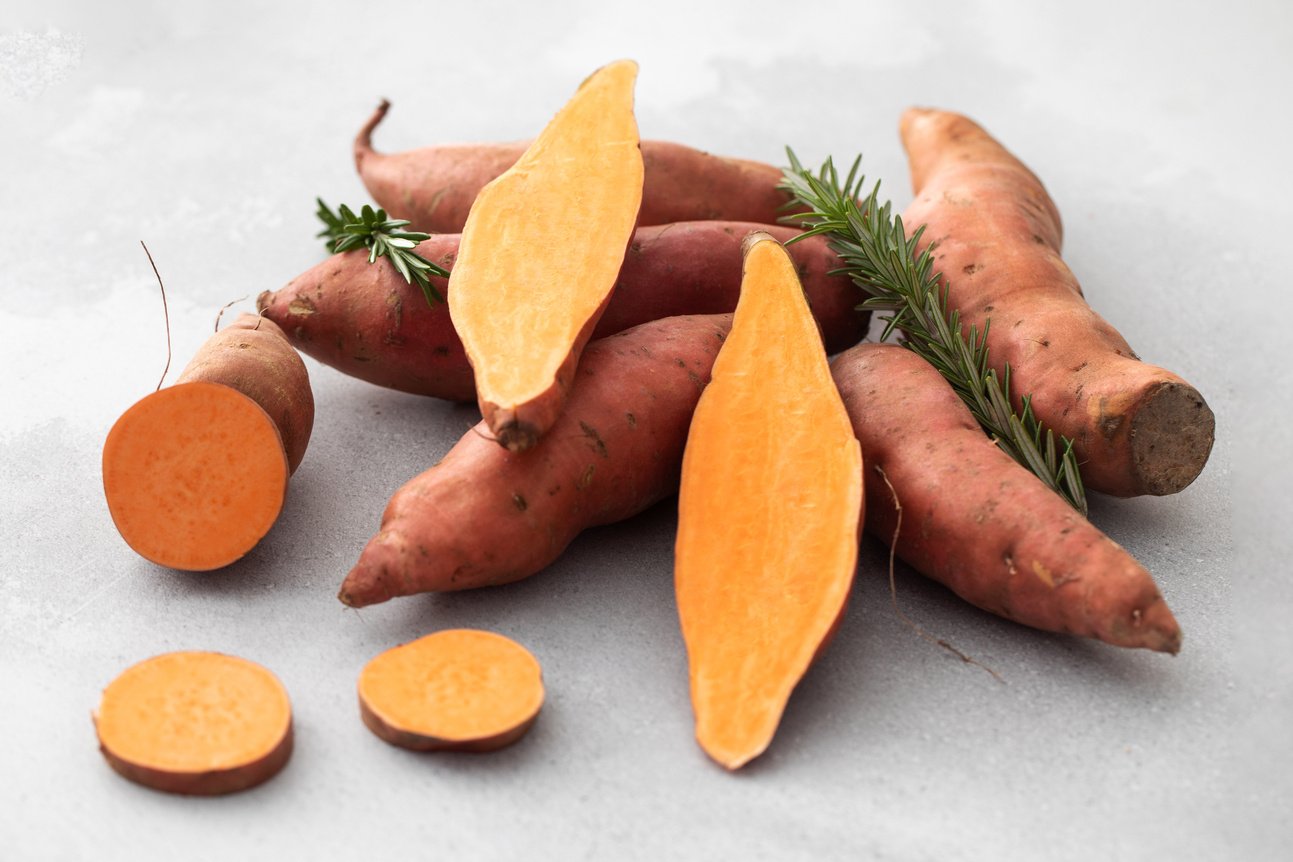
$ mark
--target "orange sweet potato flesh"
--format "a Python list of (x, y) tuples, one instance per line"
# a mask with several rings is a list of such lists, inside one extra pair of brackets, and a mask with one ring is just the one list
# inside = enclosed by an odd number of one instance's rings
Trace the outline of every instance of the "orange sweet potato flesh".
[[(408, 392), (460, 401), (475, 401), (473, 373), (444, 303), (428, 304), (417, 287), (408, 283), (385, 260), (371, 266), (364, 251), (333, 255), (276, 291), (262, 293), (257, 303), (262, 315), (278, 324), (298, 349), (345, 373), (376, 384)], [(595, 339), (656, 319), (678, 315), (726, 313), (734, 311), (741, 281), (741, 238), (761, 228), (783, 242), (799, 233), (794, 228), (739, 222), (701, 221), (637, 228), (621, 268), (609, 303), (592, 334)], [(859, 292), (848, 277), (831, 273), (840, 264), (823, 237), (813, 237), (788, 247), (829, 353), (837, 352), (857, 343), (866, 332), (868, 313), (856, 310)], [(442, 233), (419, 244), (417, 252), (451, 270), (458, 252), (459, 235)], [(450, 290), (446, 280), (433, 279), (443, 296)]]
[[(383, 102), (355, 139), (354, 152), (356, 167), (373, 200), (394, 218), (410, 219), (416, 229), (434, 233), (460, 233), (472, 204), (482, 187), (516, 163), (530, 142), (460, 144), (438, 145), (390, 155), (376, 152), (372, 147), (371, 134), (387, 113), (389, 103)], [(646, 226), (698, 220), (725, 220), (775, 224), (789, 198), (779, 187), (781, 170), (767, 163), (714, 155), (676, 143), (643, 140), (644, 190), (638, 224)]]
[(483, 422), (463, 436), (440, 463), (408, 482), (393, 496), (382, 517), (380, 532), (369, 542), (341, 587), (339, 599), (353, 608), (374, 604), (396, 596), (482, 587), (511, 582), (535, 574), (554, 561), (582, 529), (626, 519), (675, 492), (690, 418), (731, 321), (729, 315), (681, 317), (651, 322), (590, 344), (581, 362), (570, 400), (551, 432), (529, 451), (513, 454), (485, 438)]
[(515, 641), (493, 632), (460, 629), (440, 631), (384, 652), (368, 663), (359, 677), (358, 690), (362, 721), (374, 734), (390, 744), (418, 751), (444, 750), (478, 752), (492, 751), (513, 743), (526, 733), (535, 721), (545, 698), (540, 665), (531, 653)]
[(913, 352), (894, 345), (860, 344), (834, 359), (832, 371), (866, 457), (866, 529), (887, 545), (892, 541), (898, 517), (894, 496), (901, 506), (901, 530), (895, 553), (920, 572), (945, 585), (976, 606), (1031, 627), (1095, 638), (1112, 644), (1176, 653), (1181, 643), (1181, 630), (1149, 573), (1137, 561), (984, 436), (973, 417), (939, 372)]
[(741, 295), (732, 328), (713, 369), (713, 377), (698, 406), (688, 435), (681, 479), (675, 573), (678, 607), (688, 654), (697, 740), (710, 757), (729, 769), (739, 768), (769, 746), (791, 692), (841, 619), (856, 566), (862, 499), (861, 452), (829, 373), (826, 355), (787, 254), (769, 234), (750, 237)]
[(511, 169), (489, 183), (477, 197), (464, 227), (447, 300), (450, 316), (472, 366), (478, 400), (484, 420), (500, 445), (516, 452), (528, 449), (550, 428), (563, 407), (578, 359), (609, 299), (635, 225), (641, 200), (643, 167), (632, 101), (638, 66), (629, 60), (606, 65), (589, 77)]
[(105, 495), (114, 524), (129, 546), (145, 558), (160, 565), (187, 571), (205, 571), (229, 565), (249, 552), (275, 523), (284, 502), (289, 474), (303, 456), (313, 423), (313, 400), (303, 362), (274, 323), (247, 314), (208, 340), (172, 386), (150, 394), (127, 410), (108, 433), (102, 460)]
[(1033, 410), (1043, 423), (1073, 441), (1084, 481), (1089, 488), (1117, 496), (1162, 495), (1181, 491), (1199, 475), (1209, 455), (1214, 437), (1214, 416), (1197, 390), (1177, 375), (1141, 361), (1122, 336), (1087, 305), (1078, 282), (1060, 256), (1062, 230), (1058, 210), (1036, 176), (978, 125), (958, 113), (912, 108), (902, 116), (901, 135), (909, 157), (915, 198), (902, 217), (909, 230), (927, 224), (923, 242), (935, 242), (935, 265), (950, 282), (950, 306), (960, 311), (962, 324), (980, 328), (991, 318), (988, 346), (994, 364), (1010, 363), (1012, 398), (1031, 393)]
[(293, 743), (292, 714), (287, 693), (277, 678), (262, 666), (238, 657), (208, 652), (176, 652), (157, 656), (128, 668), (106, 688), (93, 718), (102, 753), (112, 768), (126, 778), (156, 790), (189, 795), (215, 795), (235, 792), (258, 785), (277, 774), (289, 760)]

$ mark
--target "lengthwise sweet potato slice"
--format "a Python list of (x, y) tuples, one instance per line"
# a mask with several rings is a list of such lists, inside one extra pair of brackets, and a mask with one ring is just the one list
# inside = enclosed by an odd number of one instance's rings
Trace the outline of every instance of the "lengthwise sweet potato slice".
[(536, 719), (545, 697), (539, 663), (528, 650), (505, 636), (485, 631), (463, 629), (440, 631), (389, 650), (374, 658), (361, 672), (358, 688), (363, 723), (383, 740), (394, 745), (415, 750), (490, 751), (507, 745), (522, 737)]
[(592, 74), (514, 165), (483, 189), (470, 210), (450, 280), (449, 313), (472, 366), (481, 413), (499, 442), (513, 452), (528, 449), (552, 424), (562, 408), (580, 354), (606, 306), (631, 238), (642, 199), (643, 164), (632, 103), (637, 64), (620, 60)]
[(770, 235), (758, 232), (747, 238), (742, 291), (732, 327), (692, 421), (683, 461), (675, 569), (677, 601), (688, 654), (697, 741), (715, 761), (734, 770), (763, 752), (771, 740), (791, 692), (831, 634), (842, 614), (855, 571), (862, 504), (861, 452), (831, 378), (823, 345), (787, 253)]
[(291, 708), (286, 690), (272, 673), (254, 662), (220, 653), (189, 651), (159, 655), (128, 668), (106, 688), (94, 719), (101, 750), (111, 767), (126, 778), (157, 790), (188, 795), (217, 795), (246, 789), (268, 780), (285, 766), (291, 754), (293, 738)]

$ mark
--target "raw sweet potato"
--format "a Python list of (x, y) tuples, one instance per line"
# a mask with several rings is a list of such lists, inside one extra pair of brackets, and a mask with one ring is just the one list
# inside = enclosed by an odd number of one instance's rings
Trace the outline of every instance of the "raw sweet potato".
[(172, 386), (150, 394), (127, 410), (109, 432), (103, 452), (103, 480), (109, 511), (121, 536), (138, 554), (160, 565), (191, 571), (209, 570), (232, 563), (254, 547), (275, 522), (284, 502), (288, 477), (303, 459), (313, 425), (314, 405), (305, 365), (275, 323), (245, 313), (209, 339)]
[(787, 253), (768, 233), (756, 232), (747, 238), (743, 284), (731, 331), (714, 364), (712, 380), (699, 401), (688, 435), (681, 477), (675, 569), (678, 608), (688, 655), (697, 741), (714, 760), (734, 770), (763, 752), (770, 743), (792, 691), (840, 621), (856, 568), (862, 499), (861, 452), (830, 374), (825, 351)]
[[(299, 350), (352, 376), (402, 391), (462, 401), (475, 400), (471, 369), (443, 302), (430, 306), (417, 289), (383, 261), (371, 266), (365, 253), (350, 252), (329, 258), (274, 292), (263, 292), (256, 302), (261, 313), (278, 324)], [(741, 238), (756, 229), (766, 230), (783, 243), (797, 233), (796, 229), (735, 222), (699, 221), (640, 228), (636, 231), (608, 305), (593, 333), (596, 339), (654, 319), (687, 314), (727, 313), (735, 308), (741, 277)], [(788, 247), (829, 353), (838, 352), (856, 343), (865, 334), (868, 314), (855, 310), (859, 293), (846, 276), (830, 274), (839, 261), (821, 236)], [(451, 270), (457, 253), (458, 234), (440, 234), (418, 245), (417, 253)], [(445, 279), (431, 279), (443, 296), (449, 290)]]
[[(461, 232), (471, 206), (483, 186), (515, 164), (530, 142), (437, 145), (386, 156), (373, 150), (371, 133), (386, 115), (390, 103), (383, 101), (356, 138), (354, 149), (356, 167), (373, 200), (394, 218), (408, 219), (416, 229), (434, 233)], [(718, 220), (775, 223), (789, 197), (777, 187), (782, 177), (778, 168), (761, 162), (717, 156), (672, 142), (642, 141), (645, 178), (638, 225), (660, 225), (679, 221)]]
[(607, 304), (633, 232), (642, 196), (643, 166), (632, 102), (638, 66), (629, 60), (606, 65), (589, 77), (511, 168), (480, 190), (464, 226), (447, 299), (451, 319), (472, 366), (478, 404), (490, 432), (500, 445), (514, 452), (529, 449), (552, 426), (564, 405), (577, 362)]
[(366, 665), (359, 678), (358, 689), (362, 721), (374, 734), (390, 744), (419, 751), (441, 750), (479, 752), (496, 750), (520, 739), (536, 720), (545, 696), (539, 662), (527, 649), (509, 638), (487, 631), (460, 629), (439, 631), (381, 653)]
[(1012, 398), (1031, 393), (1032, 409), (1041, 422), (1072, 440), (1086, 486), (1117, 496), (1180, 492), (1198, 476), (1207, 460), (1214, 437), (1214, 416), (1197, 390), (1170, 371), (1141, 362), (1123, 337), (1088, 306), (1076, 279), (1060, 257), (1061, 225), (1057, 208), (1036, 176), (973, 121), (954, 113), (912, 108), (902, 116), (901, 133), (909, 158), (916, 198), (903, 215), (904, 223), (911, 229), (926, 225), (922, 243), (935, 242), (934, 263), (950, 283), (949, 305), (960, 312), (962, 325), (983, 328), (986, 320), (992, 320), (987, 342), (994, 364), (1010, 363)]
[(160, 655), (130, 667), (109, 684), (93, 717), (102, 753), (113, 770), (136, 783), (167, 792), (192, 795), (216, 795), (244, 790), (270, 779), (286, 765), (293, 747), (292, 713), (287, 693), (277, 678), (264, 667), (244, 659), (212, 652), (177, 652)]
[(570, 400), (551, 432), (526, 453), (510, 453), (485, 437), (483, 423), (467, 433), (437, 465), (406, 483), (392, 498), (383, 515), (380, 531), (368, 544), (341, 587), (339, 599), (352, 607), (371, 605), (396, 596), (481, 587), (521, 580), (551, 564), (582, 529), (626, 519), (676, 491), (689, 421), (731, 320), (729, 315), (672, 318), (651, 322), (589, 344), (580, 364)]
[(862, 447), (866, 465), (866, 529), (888, 545), (892, 541), (901, 505), (901, 528), (895, 551), (904, 561), (980, 608), (1035, 628), (1094, 637), (1112, 644), (1176, 653), (1182, 640), (1179, 627), (1148, 571), (1028, 471), (986, 438), (969, 411), (935, 368), (912, 352), (894, 345), (861, 344), (835, 358), (832, 371)]

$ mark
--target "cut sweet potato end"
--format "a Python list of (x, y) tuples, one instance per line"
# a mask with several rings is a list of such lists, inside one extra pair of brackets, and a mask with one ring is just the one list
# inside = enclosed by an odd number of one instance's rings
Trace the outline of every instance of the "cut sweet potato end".
[(632, 101), (637, 65), (624, 60), (600, 69), (582, 85), (514, 166), (486, 186), (475, 201), (464, 229), (448, 295), (451, 318), (472, 363), (479, 399), (507, 411), (547, 395), (571, 354), (586, 339), (612, 291), (641, 206), (644, 171)]
[(192, 795), (214, 795), (244, 790), (267, 780), (281, 770), (290, 757), (293, 738), (291, 708), (286, 690), (271, 672), (254, 662), (220, 653), (191, 651), (163, 654), (129, 667), (106, 688), (94, 719), (101, 750), (113, 769), (128, 779), (160, 791)]
[(484, 631), (462, 629), (440, 631), (382, 653), (367, 664), (359, 677), (358, 689), (362, 719), (378, 737), (394, 745), (417, 750), (487, 751), (500, 748), (520, 738), (535, 720), (545, 698), (539, 663), (527, 649), (502, 635)]
[(188, 382), (155, 392), (130, 407), (111, 428), (103, 453), (104, 489), (113, 522), (129, 546), (146, 559), (178, 570), (205, 571), (228, 565), (248, 553), (271, 528), (283, 506), (288, 478), (287, 460), (276, 424), (255, 401), (228, 386), (206, 382)]
[(692, 423), (683, 464), (676, 552), (676, 586), (683, 633), (688, 651), (697, 740), (710, 756), (729, 769), (736, 769), (767, 749), (791, 692), (834, 629), (844, 608), (856, 565), (859, 520), (862, 508), (861, 453), (829, 373), (825, 352), (789, 259), (771, 238), (748, 245), (745, 277), (731, 335), (725, 342)]

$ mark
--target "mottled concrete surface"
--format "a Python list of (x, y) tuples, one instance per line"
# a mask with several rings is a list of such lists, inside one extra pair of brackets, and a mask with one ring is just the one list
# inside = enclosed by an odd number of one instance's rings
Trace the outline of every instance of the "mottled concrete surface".
[[(0, 360), (0, 858), (29, 859), (633, 858), (1118, 859), (1276, 859), (1290, 846), (1290, 640), (1287, 275), (1283, 253), (1293, 221), (1286, 166), (1293, 21), (1287, 3), (1116, 3), (617, 3), (333, 4), (6, 2), (0, 20)], [(550, 571), (513, 587), (346, 610), (333, 597), (395, 486), (436, 460), (477, 417), (474, 409), (383, 391), (310, 362), (319, 420), (281, 521), (254, 552), (228, 569), (196, 576), (163, 570), (136, 557), (116, 536), (102, 496), (99, 459), (105, 432), (128, 405), (155, 386), (166, 356), (157, 288), (138, 241), (149, 243), (168, 289), (176, 369), (204, 338), (222, 304), (278, 286), (319, 260), (313, 197), (359, 204), (366, 199), (350, 163), (350, 139), (380, 96), (395, 103), (377, 143), (392, 150), (451, 140), (513, 139), (533, 134), (593, 67), (622, 55), (642, 62), (637, 106), (643, 135), (776, 162), (788, 143), (807, 161), (862, 152), (899, 207), (910, 198), (896, 127), (900, 109), (912, 103), (954, 107), (981, 120), (1041, 174), (1065, 214), (1067, 256), (1093, 303), (1148, 358), (1194, 381), (1217, 413), (1219, 440), (1204, 476), (1173, 499), (1095, 500), (1091, 518), (1155, 572), (1186, 633), (1176, 659), (1034, 632), (988, 616), (901, 567), (896, 592), (904, 613), (998, 672), (1005, 684), (917, 638), (892, 610), (881, 545), (865, 541), (854, 598), (837, 640), (798, 689), (769, 753), (735, 777), (711, 765), (695, 746), (671, 582), (672, 505), (582, 537)], [(209, 801), (171, 797), (130, 785), (103, 765), (89, 719), (102, 687), (130, 662), (181, 647), (224, 650), (263, 662), (282, 677), (295, 701), (299, 747), (281, 776), (251, 793)], [(360, 724), (353, 686), (362, 663), (387, 646), (451, 625), (493, 628), (526, 643), (544, 663), (550, 702), (522, 743), (492, 756), (416, 756), (381, 743)]]

